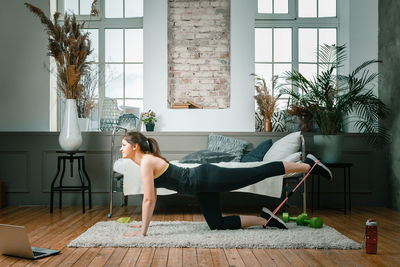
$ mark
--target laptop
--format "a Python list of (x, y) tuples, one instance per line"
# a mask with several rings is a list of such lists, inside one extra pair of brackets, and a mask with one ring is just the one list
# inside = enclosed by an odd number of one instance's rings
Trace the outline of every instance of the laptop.
[(36, 247), (31, 247), (25, 227), (23, 226), (0, 224), (0, 253), (6, 255), (10, 256), (14, 256), (31, 259), (37, 259), (60, 253), (60, 251), (58, 250), (45, 249)]

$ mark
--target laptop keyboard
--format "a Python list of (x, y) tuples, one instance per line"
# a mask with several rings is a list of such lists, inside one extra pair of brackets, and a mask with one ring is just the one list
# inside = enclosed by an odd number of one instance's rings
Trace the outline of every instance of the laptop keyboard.
[(33, 251), (33, 254), (36, 258), (36, 256), (40, 256), (46, 254), (46, 253), (35, 251)]

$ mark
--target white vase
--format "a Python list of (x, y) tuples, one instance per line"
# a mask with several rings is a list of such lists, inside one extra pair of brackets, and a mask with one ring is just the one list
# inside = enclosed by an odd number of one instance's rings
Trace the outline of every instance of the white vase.
[(313, 140), (314, 138), (314, 145), (315, 145), (317, 149), (317, 153), (320, 157), (323, 162), (326, 163), (337, 163), (341, 161), (343, 151), (343, 147), (344, 139), (342, 135), (314, 135)]
[(76, 99), (66, 99), (66, 101), (64, 109), (63, 120), (60, 133), (59, 139), (59, 143), (61, 147), (64, 151), (74, 151), (78, 150), (82, 143), (82, 137), (81, 132), (79, 127), (77, 111), (76, 103)]
[(84, 131), (88, 131), (89, 125), (89, 118), (81, 118), (77, 119), (79, 120), (79, 127), (81, 132)]

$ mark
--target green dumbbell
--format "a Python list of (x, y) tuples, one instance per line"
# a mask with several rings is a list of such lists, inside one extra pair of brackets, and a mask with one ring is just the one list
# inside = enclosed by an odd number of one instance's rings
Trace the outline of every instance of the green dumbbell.
[(311, 219), (307, 219), (304, 221), (306, 225), (308, 225), (313, 228), (322, 228), (323, 226), (323, 222), (321, 218), (317, 217), (312, 217)]
[(304, 221), (308, 219), (308, 215), (305, 213), (303, 213), (299, 215), (296, 217), (291, 217), (290, 218), (289, 213), (283, 213), (282, 218), (282, 219), (284, 222), (295, 221), (297, 225), (301, 225), (303, 226), (305, 225)]
[(303, 213), (299, 215), (296, 217), (290, 217), (288, 213), (283, 213), (282, 218), (282, 219), (284, 222), (295, 221), (297, 225), (305, 226), (308, 225), (313, 228), (322, 228), (323, 224), (323, 222), (321, 218), (317, 217), (312, 217), (314, 218), (309, 219), (307, 214), (305, 213)]

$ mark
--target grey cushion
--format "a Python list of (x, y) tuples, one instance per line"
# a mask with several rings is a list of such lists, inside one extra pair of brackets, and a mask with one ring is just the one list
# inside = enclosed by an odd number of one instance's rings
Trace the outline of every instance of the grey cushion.
[(182, 163), (201, 163), (199, 164), (208, 163), (214, 163), (232, 161), (235, 157), (235, 155), (223, 152), (215, 152), (208, 150), (200, 150), (189, 154), (183, 157), (179, 162)]
[(208, 142), (208, 149), (214, 152), (224, 152), (235, 155), (235, 158), (231, 161), (234, 161), (239, 162), (248, 144), (248, 142), (234, 138), (232, 138), (220, 135), (214, 133), (210, 133), (209, 135)]
[(272, 140), (271, 139), (267, 139), (269, 140), (264, 141), (258, 145), (255, 149), (251, 150), (250, 152), (246, 154), (242, 157), (241, 162), (256, 162), (263, 161), (263, 159), (267, 151), (271, 148), (272, 144)]

